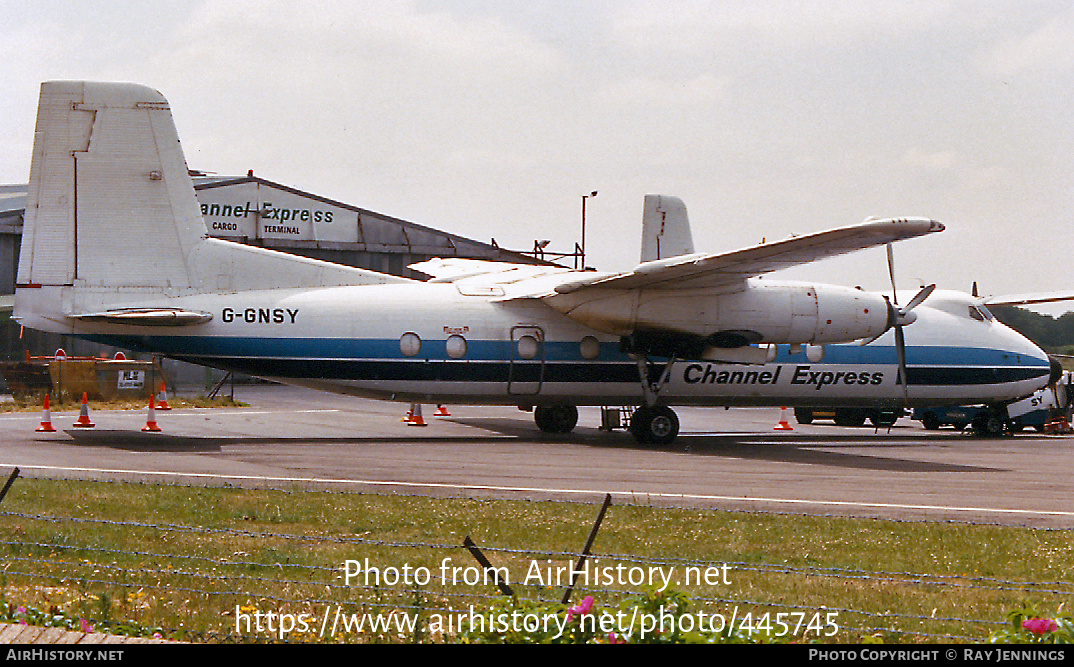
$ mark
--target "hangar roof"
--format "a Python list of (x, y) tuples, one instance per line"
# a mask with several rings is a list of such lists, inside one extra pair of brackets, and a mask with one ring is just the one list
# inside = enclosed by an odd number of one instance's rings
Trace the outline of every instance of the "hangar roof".
[[(337, 251), (411, 255), (405, 259), (407, 263), (434, 257), (461, 257), (543, 264), (550, 263), (524, 253), (502, 249), (493, 242), (488, 244), (323, 197), (256, 176), (251, 172), (244, 176), (226, 176), (190, 172), (211, 235), (305, 254), (316, 253), (320, 256)], [(0, 185), (0, 232), (19, 233), (27, 195), (27, 184)], [(225, 222), (215, 221), (222, 210), (226, 214)], [(314, 215), (319, 223), (327, 219), (330, 224), (314, 224)], [(219, 200), (229, 200), (232, 204), (218, 204)], [(324, 210), (312, 211), (313, 206)]]

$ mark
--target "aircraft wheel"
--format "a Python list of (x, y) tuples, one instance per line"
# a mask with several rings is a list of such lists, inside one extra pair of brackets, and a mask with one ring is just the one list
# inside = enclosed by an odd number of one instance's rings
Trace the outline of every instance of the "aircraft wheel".
[(632, 434), (639, 443), (660, 446), (666, 446), (676, 439), (679, 429), (679, 421), (674, 411), (664, 406), (652, 407), (641, 406), (635, 411), (631, 419), (630, 429)]
[(865, 411), (849, 409), (836, 410), (834, 421), (836, 425), (843, 427), (860, 427), (864, 425), (866, 418)]
[(971, 425), (975, 434), (982, 437), (995, 437), (1003, 434), (1005, 426), (1004, 420), (998, 415), (989, 412), (980, 415), (974, 419)]
[(562, 434), (571, 432), (576, 426), (578, 419), (578, 412), (576, 407), (572, 405), (553, 405), (549, 406), (535, 406), (534, 415), (535, 423), (542, 432)]
[(797, 423), (802, 424), (811, 424), (814, 418), (812, 410), (807, 408), (794, 408), (794, 415)]
[(926, 430), (937, 430), (942, 426), (939, 419), (933, 412), (927, 412), (921, 420), (923, 425)]

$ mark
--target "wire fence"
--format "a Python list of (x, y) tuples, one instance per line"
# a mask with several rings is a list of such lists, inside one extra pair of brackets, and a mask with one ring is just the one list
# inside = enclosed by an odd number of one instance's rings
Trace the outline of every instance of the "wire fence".
[[(620, 609), (631, 600), (673, 590), (689, 592), (692, 628), (717, 630), (729, 625), (787, 637), (850, 638), (879, 634), (896, 641), (980, 641), (1006, 624), (1003, 618), (944, 613), (941, 601), (966, 596), (1000, 600), (1037, 599), (1056, 606), (1074, 598), (1074, 582), (1063, 580), (1028, 581), (989, 576), (793, 565), (756, 559), (736, 562), (629, 554), (511, 548), (503, 545), (450, 543), (228, 528), (0, 511), (3, 602), (40, 608), (64, 607), (99, 630), (127, 626), (193, 641), (230, 642), (291, 641), (451, 641), (459, 638), (462, 626), (505, 601), (504, 586), (517, 598), (550, 609), (565, 601), (567, 608), (591, 595), (606, 610)], [(895, 611), (894, 599), (921, 599), (916, 606), (929, 612)], [(842, 606), (795, 603), (818, 598), (848, 600)], [(487, 566), (475, 559), (475, 550), (487, 560)]]

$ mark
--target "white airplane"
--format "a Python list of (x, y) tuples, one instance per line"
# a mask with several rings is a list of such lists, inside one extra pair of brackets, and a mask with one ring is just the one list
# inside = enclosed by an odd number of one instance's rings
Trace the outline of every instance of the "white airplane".
[(902, 405), (983, 402), (1001, 407), (1045, 385), (1051, 370), (1048, 357), (1035, 345), (998, 323), (970, 296), (924, 289), (902, 307), (882, 294), (829, 285), (769, 280), (758, 276), (783, 268), (944, 229), (937, 221), (919, 218), (878, 220), (721, 254), (695, 254), (683, 203), (672, 197), (646, 196), (642, 263), (630, 272), (608, 273), (460, 259), (435, 259), (414, 265), (433, 279), (417, 281), (209, 238), (194, 192), (168, 103), (159, 92), (134, 84), (49, 82), (42, 84), (13, 316), (25, 326), (318, 389), (410, 403), (501, 404), (533, 408), (537, 425), (546, 432), (568, 432), (577, 424), (577, 405), (640, 405), (631, 418), (631, 431), (641, 443), (669, 444), (679, 431), (672, 405)]

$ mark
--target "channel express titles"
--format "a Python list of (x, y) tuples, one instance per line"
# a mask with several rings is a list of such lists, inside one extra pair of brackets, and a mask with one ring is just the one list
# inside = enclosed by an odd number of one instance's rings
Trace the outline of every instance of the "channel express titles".
[[(264, 224), (264, 232), (279, 233), (301, 234), (301, 228), (285, 224), (293, 221), (302, 222), (333, 223), (334, 212), (329, 210), (324, 211), (305, 208), (283, 208), (275, 207), (269, 202), (265, 202), (260, 210), (260, 217)], [(201, 203), (202, 216), (215, 216), (225, 218), (243, 218), (258, 214), (259, 210), (248, 200), (244, 205), (237, 205), (213, 203)], [(238, 224), (225, 220), (214, 220), (211, 225), (212, 230), (229, 231), (238, 231)]]
[(683, 379), (685, 383), (693, 385), (701, 384), (728, 385), (777, 385), (783, 373), (790, 385), (813, 387), (819, 391), (825, 386), (842, 385), (882, 385), (884, 378), (884, 372), (846, 371), (815, 370), (809, 365), (798, 365), (784, 372), (784, 365), (777, 365), (774, 370), (749, 370), (727, 370), (725, 366), (707, 364), (693, 363), (684, 368)]

